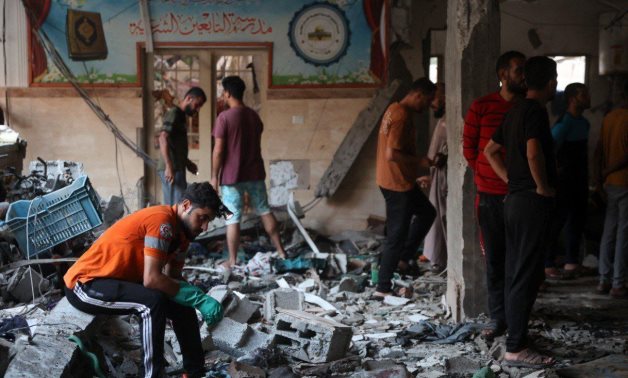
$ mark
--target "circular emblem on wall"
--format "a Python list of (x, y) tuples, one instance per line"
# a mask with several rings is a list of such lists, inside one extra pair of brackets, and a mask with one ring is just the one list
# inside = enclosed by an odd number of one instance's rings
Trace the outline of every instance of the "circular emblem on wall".
[(337, 62), (346, 52), (349, 46), (350, 32), (348, 20), (342, 9), (333, 4), (325, 3), (312, 3), (297, 11), (289, 25), (289, 38), (291, 46), (300, 58), (309, 63), (319, 66), (326, 66)]

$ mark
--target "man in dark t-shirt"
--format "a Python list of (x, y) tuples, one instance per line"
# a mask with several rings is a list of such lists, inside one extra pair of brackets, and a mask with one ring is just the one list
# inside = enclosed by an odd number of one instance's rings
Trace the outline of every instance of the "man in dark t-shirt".
[(174, 205), (179, 202), (187, 186), (186, 175), (186, 169), (195, 175), (198, 170), (197, 165), (188, 159), (187, 117), (194, 117), (206, 101), (206, 95), (200, 87), (193, 87), (188, 90), (183, 99), (179, 104), (171, 109), (164, 115), (159, 137), (160, 158), (158, 164), (157, 171), (161, 179), (164, 204)]
[[(553, 364), (554, 360), (533, 350), (527, 341), (528, 319), (544, 276), (544, 242), (549, 228), (555, 193), (556, 169), (552, 138), (545, 104), (554, 97), (556, 89), (556, 63), (547, 57), (537, 56), (527, 60), (523, 69), (528, 90), (526, 99), (517, 103), (506, 116), (485, 148), (484, 153), (496, 174), (508, 184), (508, 194), (505, 201), (504, 214), (506, 233), (506, 245), (505, 309), (508, 332), (504, 362), (512, 367), (542, 368)], [(501, 148), (506, 150), (505, 159), (501, 155)]]

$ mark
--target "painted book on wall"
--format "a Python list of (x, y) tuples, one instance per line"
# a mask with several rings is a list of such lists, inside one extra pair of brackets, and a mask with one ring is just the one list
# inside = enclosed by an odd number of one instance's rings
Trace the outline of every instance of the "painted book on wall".
[[(218, 44), (222, 46), (272, 46), (270, 53), (272, 64), (269, 64), (271, 87), (359, 87), (380, 86), (385, 78), (387, 54), (386, 21), (388, 17), (387, 0), (333, 0), (323, 1), (301, 0), (149, 0), (150, 25), (146, 25), (140, 11), (139, 0), (27, 0), (28, 6), (34, 10), (36, 27), (44, 29), (78, 80), (84, 84), (115, 86), (140, 86), (142, 47), (150, 31), (156, 48), (184, 46), (198, 48), (209, 48)], [(68, 12), (94, 12), (100, 15), (107, 50), (106, 55), (96, 55), (98, 59), (87, 62), (72, 60), (72, 39), (67, 30)], [(35, 39), (33, 35), (30, 40), (31, 85), (64, 85), (66, 81)]]

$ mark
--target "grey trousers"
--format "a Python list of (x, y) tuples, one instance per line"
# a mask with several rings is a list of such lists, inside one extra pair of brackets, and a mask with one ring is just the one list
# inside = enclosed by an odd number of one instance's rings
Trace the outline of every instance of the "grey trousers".
[(625, 285), (626, 267), (628, 252), (628, 187), (610, 185), (606, 185), (605, 189), (607, 193), (608, 201), (603, 233), (600, 248), (600, 258), (599, 265), (600, 281), (608, 283), (612, 281), (613, 288), (620, 288)]

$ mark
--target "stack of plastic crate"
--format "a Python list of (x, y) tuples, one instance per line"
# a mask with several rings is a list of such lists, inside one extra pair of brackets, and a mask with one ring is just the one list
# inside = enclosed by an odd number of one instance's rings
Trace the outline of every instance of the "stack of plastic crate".
[(101, 225), (103, 220), (100, 210), (100, 201), (87, 176), (82, 176), (68, 186), (32, 200), (22, 200), (11, 203), (6, 216), (6, 224), (12, 232), (23, 255), (27, 257), (31, 257), (48, 250), (57, 245), (91, 230)]

